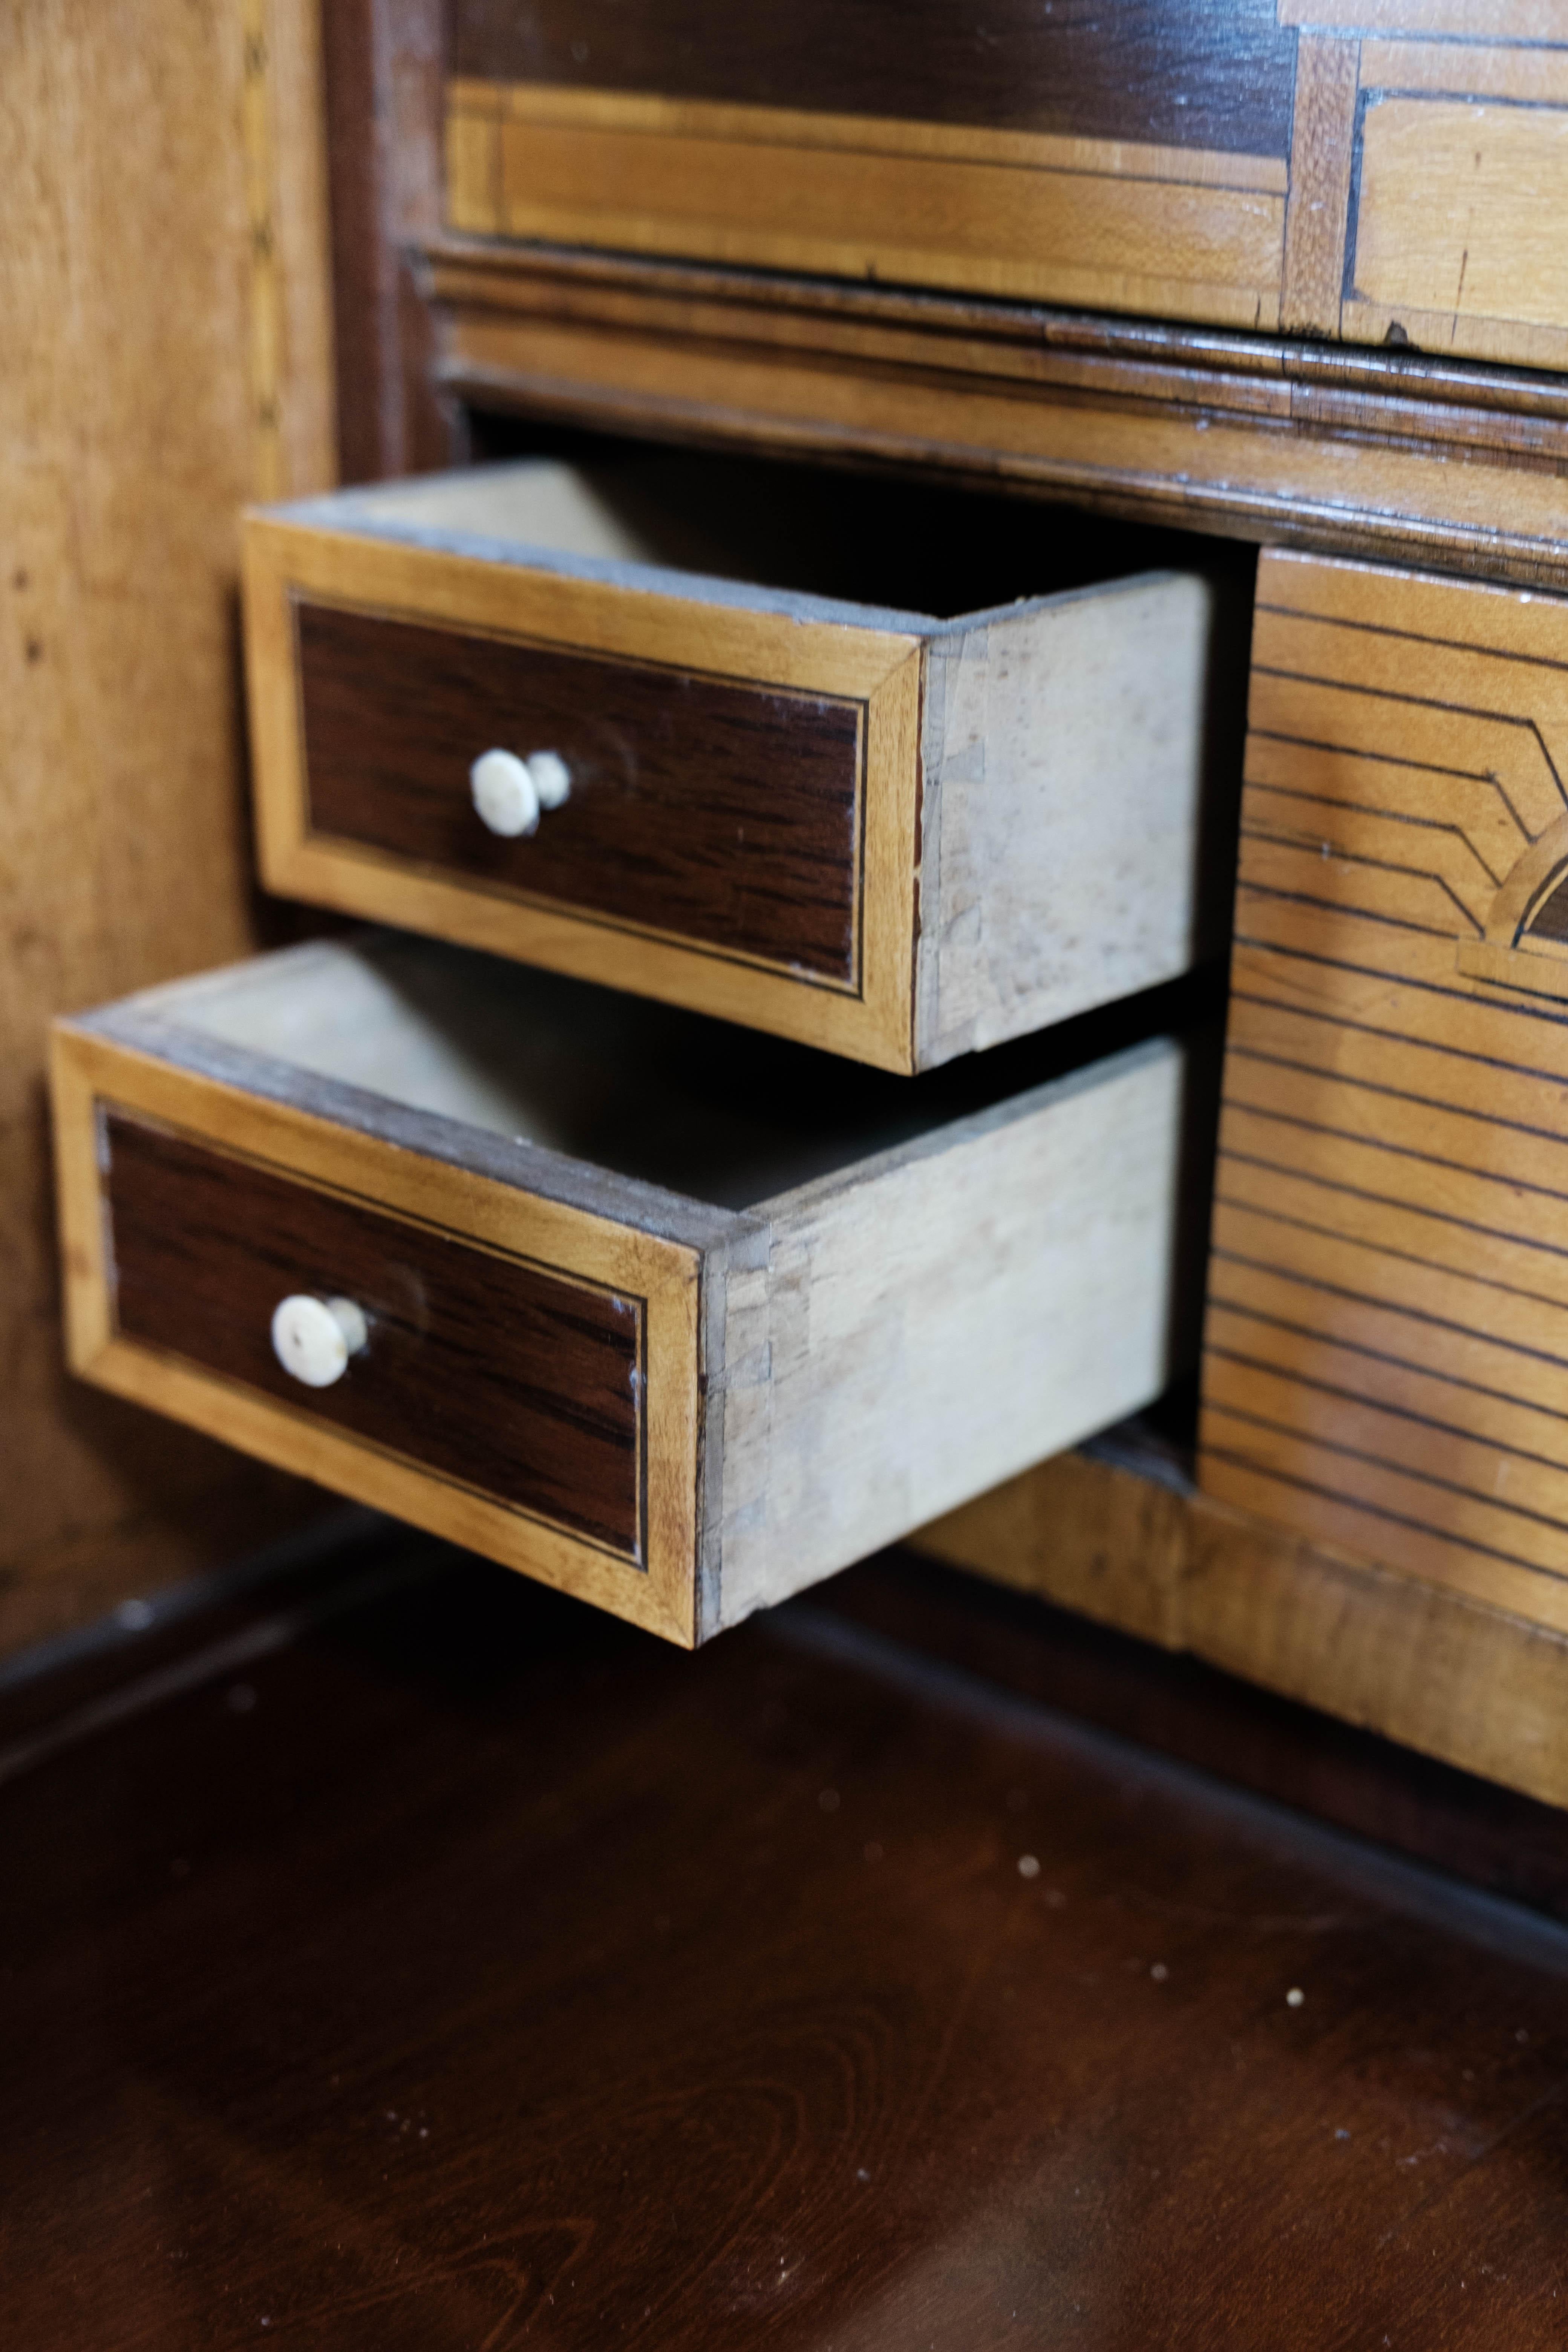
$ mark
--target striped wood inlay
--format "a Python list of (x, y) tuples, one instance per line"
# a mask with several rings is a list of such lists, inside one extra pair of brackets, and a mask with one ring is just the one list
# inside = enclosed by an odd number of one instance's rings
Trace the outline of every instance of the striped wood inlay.
[(1568, 1037), (1553, 900), (1568, 856), (1568, 603), (1311, 558), (1269, 553), (1260, 564), (1230, 1021), (1205, 1338), (1202, 1478), (1208, 1492), (1300, 1532), (1560, 1626), (1568, 1626)]

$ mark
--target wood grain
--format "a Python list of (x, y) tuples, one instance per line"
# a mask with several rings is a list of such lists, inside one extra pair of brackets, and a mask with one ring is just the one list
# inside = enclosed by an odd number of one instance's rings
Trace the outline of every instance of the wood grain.
[[(945, 27), (904, 57), (905, 37), (882, 39), (876, 68), (848, 68), (836, 26), (832, 94), (766, 22), (737, 45), (687, 3), (672, 10), (641, 8), (586, 42), (568, 34), (569, 7), (510, 36), (482, 5), (456, 26), (448, 100), (448, 224), (455, 231), (890, 282), (1436, 351), (1560, 370), (1568, 365), (1568, 293), (1550, 225), (1561, 209), (1568, 19), (1552, 6), (1289, 8), (1266, 34), (1258, 16), (1224, 8), (988, 23), (984, 43), (1012, 94), (966, 100), (969, 30)], [(1223, 89), (1240, 103), (1228, 130), (1204, 135), (1206, 101)], [(871, 9), (858, 20), (861, 38), (886, 23)], [(1120, 68), (1120, 102), (1104, 103)]]
[(1077, 0), (1044, 14), (1028, 0), (998, 0), (981, 23), (931, 0), (836, 11), (820, 0), (792, 6), (762, 0), (741, 18), (721, 0), (635, 0), (587, 23), (576, 0), (532, 0), (524, 10), (489, 0), (458, 0), (452, 16), (449, 57), (456, 76), (491, 83), (531, 82), (561, 90), (637, 93), (847, 117), (895, 117), (907, 121), (1284, 157), (1289, 150), (1292, 42), (1278, 26), (1271, 0), (1207, 0), (1207, 5), (1173, 9), (1154, 0), (1124, 0), (1112, 16)]
[(439, 228), (442, 211), (440, 124), (443, 73), (442, 11), (437, 0), (336, 0), (320, 12), (331, 224), (331, 297), (336, 355), (336, 415), (341, 479), (354, 483), (454, 463), (460, 453), (461, 422), (433, 380), (430, 320), (416, 284), (414, 250)]
[[(1472, 1595), (1457, 1585), (1375, 1565), (1324, 1535), (1283, 1532), (1267, 1522), (1282, 1515), (1264, 1498), (1238, 1508), (1193, 1487), (1179, 1464), (1156, 1459), (1147, 1444), (1118, 1443), (1045, 1462), (921, 1531), (913, 1542), (924, 1553), (1213, 1666), (1556, 1808), (1568, 1804), (1568, 1634), (1561, 1626)], [(1379, 1836), (1400, 1836), (1392, 1824), (1363, 1822)], [(1217, 1750), (1205, 1759), (1226, 1774), (1234, 1766)]]
[(1195, 1244), (1188, 1170), (1203, 1154), (1206, 1122), (1201, 1053), (1163, 1036), (1044, 1086), (908, 1148), (766, 1204), (772, 1232), (765, 1272), (731, 1277), (726, 1303), (721, 1423), (708, 1438), (710, 1493), (723, 1517), (712, 1534), (721, 1622), (730, 1622), (864, 1555), (1039, 1454), (1076, 1442), (1127, 1410), (1116, 1398), (1153, 1399), (1190, 1361), (1195, 1318), (1185, 1312), (1180, 1269)]
[(1288, 211), (1286, 215), (1280, 324), (1286, 332), (1339, 336), (1360, 66), (1359, 44), (1313, 31), (1302, 31), (1298, 41)]
[(1568, 458), (1568, 409), (1560, 382), (1400, 352), (1371, 353), (957, 299), (449, 239), (432, 251), (428, 282), (437, 318), (442, 382), (477, 408), (594, 423), (615, 431), (887, 466), (1024, 489), (1179, 527), (1401, 560), (1543, 585), (1568, 586), (1568, 499), (1560, 478)]
[[(641, 1300), (563, 1278), (561, 1273), (384, 1213), (111, 1111), (105, 1121), (105, 1205), (112, 1261), (114, 1330), (135, 1343), (168, 1353), (324, 1420), (448, 1478), (584, 1536), (638, 1566), (642, 1558), (641, 1397), (646, 1388)], [(282, 1297), (300, 1291), (353, 1297), (370, 1327), (367, 1347), (332, 1387), (306, 1396), (278, 1362), (270, 1342), (271, 1314)]]
[[(1368, 307), (1362, 331), (1370, 332), (1379, 319), (1413, 321), (1404, 331), (1425, 344), (1485, 358), (1507, 357), (1561, 366), (1568, 356), (1568, 268), (1551, 226), (1568, 197), (1568, 109), (1390, 96), (1366, 106), (1361, 143), (1354, 255), (1354, 294)], [(1521, 343), (1515, 325), (1538, 331)]]
[[(1556, 943), (1531, 951), (1528, 924), (1559, 869), (1568, 741), (1568, 604), (1344, 565), (1269, 555), (1261, 565), (1230, 1028), (1211, 1273), (1202, 1480), (1212, 1493), (1322, 1540), (1558, 1629), (1568, 1626), (1568, 1496), (1556, 1441), (1568, 1332), (1558, 1261), (1564, 1242), (1562, 1121), (1568, 1055), (1559, 1011), (1527, 981)], [(1497, 907), (1509, 906), (1504, 950), (1526, 985), (1472, 974), (1475, 950), (1496, 938)], [(1512, 877), (1536, 877), (1521, 900)]]
[(1194, 151), (1185, 171), (1182, 148), (1040, 139), (983, 131), (942, 135), (878, 114), (857, 137), (843, 118), (540, 87), (449, 84), (449, 225), (457, 231), (940, 287), (1265, 328), (1278, 325), (1284, 212), (1283, 173), (1269, 157)]
[(679, 1658), (473, 1563), (393, 1549), (329, 1591), (251, 1606), (231, 1631), (110, 1687), (110, 1717), (67, 1707), (6, 1733), (3, 1861), (18, 1900), (8, 1942), (7, 2318), (30, 2352), (76, 2352), (84, 2334), (235, 2350), (271, 2335), (358, 2352), (547, 2341), (560, 2352), (596, 2352), (617, 2334), (675, 2352), (732, 2352), (738, 2335), (850, 2347), (1137, 2352), (1168, 2338), (1309, 2352), (1405, 2335), (1425, 2352), (1554, 2352), (1563, 2053), (1562, 1927), (1222, 1787), (1037, 1701), (817, 1609), (784, 1611), (696, 1658)]
[[(194, 1437), (68, 1383), (61, 1360), (43, 1069), (48, 1016), (182, 970), (231, 959), (291, 919), (253, 898), (235, 657), (236, 509), (258, 488), (260, 442), (250, 375), (257, 263), (240, 121), (246, 82), (245, 12), (237, 0), (202, 8), (43, 0), (0, 13), (0, 139), (13, 196), (0, 223), (0, 276), (8, 355), (0, 380), (0, 505), (7, 518), (0, 590), (0, 800), (6, 809), (0, 879), (5, 977), (0, 994), (0, 1337), (6, 1387), (0, 1424), (0, 1649), (59, 1631), (256, 1544), (317, 1507), (318, 1498)], [(332, 463), (331, 345), (312, 10), (270, 0), (268, 205), (276, 410), (268, 426), (288, 490), (328, 487)]]
[[(469, 879), (477, 887), (673, 936), (732, 956), (774, 963), (854, 991), (858, 973), (863, 707), (853, 700), (738, 684), (673, 667), (605, 662), (548, 646), (509, 643), (302, 601), (295, 613), (309, 834)], [(495, 745), (521, 754), (552, 748), (572, 770), (572, 797), (526, 840), (504, 841), (486, 832), (468, 798), (468, 765)]]

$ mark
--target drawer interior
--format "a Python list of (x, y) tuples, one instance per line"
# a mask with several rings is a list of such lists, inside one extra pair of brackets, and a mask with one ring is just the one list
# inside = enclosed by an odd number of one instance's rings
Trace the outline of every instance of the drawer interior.
[(1217, 982), (1207, 975), (1103, 1010), (911, 1080), (872, 1070), (705, 1017), (395, 933), (362, 932), (348, 945), (323, 942), (266, 957), (141, 1000), (164, 1003), (180, 1025), (293, 1068), (732, 1212), (756, 1210), (795, 1188), (844, 1171), (1089, 1066), (1164, 1028), (1186, 1029), (1217, 1010)]
[(586, 562), (647, 565), (872, 609), (891, 623), (949, 620), (1021, 599), (1090, 587), (1152, 569), (1246, 569), (1248, 560), (1210, 543), (1001, 496), (711, 454), (597, 442), (340, 495), (333, 504), (340, 521), (396, 535), (427, 535), (437, 542), (541, 549)]

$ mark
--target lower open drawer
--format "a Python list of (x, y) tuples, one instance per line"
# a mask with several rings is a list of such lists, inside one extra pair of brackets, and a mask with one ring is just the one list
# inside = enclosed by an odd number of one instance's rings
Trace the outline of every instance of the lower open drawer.
[(1152, 1399), (1188, 1351), (1176, 1295), (1189, 1150), (1205, 1127), (1200, 1051), (1149, 1024), (1191, 1019), (1192, 996), (1121, 1007), (911, 1083), (564, 980), (388, 934), (288, 950), (58, 1025), (54, 1080), (71, 1363), (85, 1377), (689, 1644), (811, 1582)]

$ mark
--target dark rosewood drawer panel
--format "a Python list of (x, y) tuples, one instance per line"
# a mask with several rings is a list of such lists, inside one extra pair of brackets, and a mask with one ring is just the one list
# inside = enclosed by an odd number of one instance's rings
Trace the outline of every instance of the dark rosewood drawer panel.
[(815, 1581), (1153, 1399), (1188, 1357), (1177, 1271), (1202, 1236), (1183, 1230), (1185, 1140), (1202, 1095), (1185, 1034), (1204, 1014), (1204, 987), (1189, 982), (910, 1082), (683, 1013), (405, 935), (367, 933), (260, 957), (57, 1025), (53, 1078), (69, 1361), (95, 1383), (689, 1645)]
[(300, 1384), (283, 1369), (268, 1336), (275, 1309), (290, 1294), (349, 1296), (365, 1317), (367, 1340), (339, 1380), (308, 1395), (311, 1412), (430, 1471), (555, 1522), (634, 1561), (640, 1560), (642, 1302), (599, 1290), (449, 1234), (401, 1220), (113, 1110), (105, 1115), (106, 1193), (114, 1276), (115, 1326), (121, 1334), (292, 1404), (302, 1401)]
[[(301, 601), (296, 614), (310, 830), (608, 921), (675, 935), (717, 952), (798, 969), (848, 988), (857, 981), (861, 704), (708, 677), (679, 667), (616, 662)], [(571, 798), (525, 839), (500, 837), (475, 820), (469, 765), (489, 746), (516, 743), (553, 750), (571, 770)]]
[(250, 517), (246, 529), (246, 631), (259, 852), (264, 879), (279, 892), (685, 1006), (909, 1074), (1176, 977), (1224, 945), (1225, 893), (1205, 889), (1204, 840), (1226, 835), (1240, 754), (1212, 714), (1240, 706), (1247, 609), (1206, 574), (1118, 571), (1116, 549), (974, 499), (932, 509), (874, 483), (803, 481), (789, 467), (623, 454), (586, 465), (536, 459), (349, 492)]

